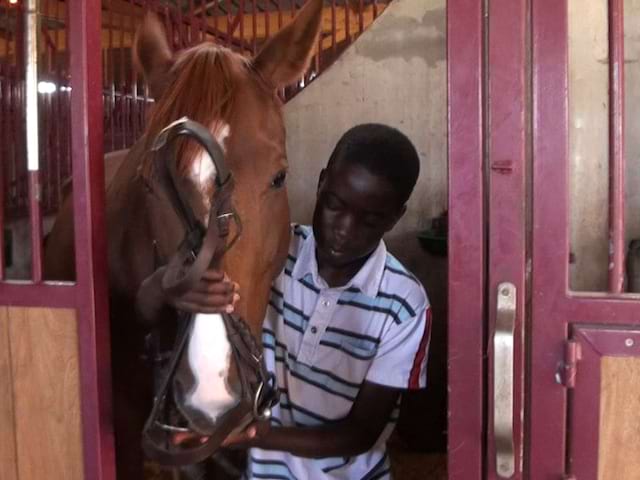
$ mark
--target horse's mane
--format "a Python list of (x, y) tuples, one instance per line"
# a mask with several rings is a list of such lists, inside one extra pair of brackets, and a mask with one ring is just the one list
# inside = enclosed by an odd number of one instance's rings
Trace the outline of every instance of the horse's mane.
[[(148, 147), (159, 132), (170, 123), (184, 116), (207, 126), (214, 132), (225, 124), (229, 123), (240, 75), (247, 71), (248, 60), (226, 48), (218, 46), (210, 42), (206, 42), (182, 52), (170, 70), (167, 88), (161, 97), (156, 101), (149, 118), (145, 136)], [(185, 175), (196, 153), (196, 145), (192, 142), (183, 142), (179, 140), (177, 151), (178, 165), (176, 165), (179, 175)], [(147, 177), (152, 171), (151, 163), (153, 156), (147, 156), (142, 166), (142, 174)]]

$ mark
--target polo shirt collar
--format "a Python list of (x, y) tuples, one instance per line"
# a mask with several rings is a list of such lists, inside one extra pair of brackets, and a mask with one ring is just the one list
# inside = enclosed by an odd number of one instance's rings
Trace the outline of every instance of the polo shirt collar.
[[(385, 243), (382, 239), (377, 247), (361, 268), (351, 280), (344, 287), (339, 287), (340, 289), (357, 288), (363, 293), (371, 297), (376, 297), (379, 291), (386, 262), (387, 251)], [(324, 279), (319, 275), (317, 261), (315, 253), (316, 247), (316, 243), (312, 231), (303, 242), (292, 272), (292, 276), (299, 280), (303, 279), (305, 276), (310, 275), (315, 285), (321, 289), (325, 289), (329, 288)]]

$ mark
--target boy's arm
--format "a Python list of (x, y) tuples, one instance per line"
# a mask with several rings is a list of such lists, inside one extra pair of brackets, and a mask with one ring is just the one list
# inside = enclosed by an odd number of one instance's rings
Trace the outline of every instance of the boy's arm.
[(393, 409), (396, 405), (400, 390), (371, 383), (365, 381), (347, 417), (334, 423), (317, 427), (270, 427), (258, 426), (252, 430), (253, 438), (249, 438), (245, 433), (224, 442), (228, 447), (255, 447), (270, 450), (285, 451), (300, 457), (317, 458), (343, 456), (354, 456), (365, 452), (372, 448), (387, 424)]

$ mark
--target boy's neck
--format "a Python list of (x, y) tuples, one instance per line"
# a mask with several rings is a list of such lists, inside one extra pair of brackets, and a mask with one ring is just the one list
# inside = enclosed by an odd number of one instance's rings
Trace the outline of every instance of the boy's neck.
[(371, 254), (343, 266), (335, 266), (322, 264), (316, 253), (316, 258), (318, 269), (318, 273), (331, 289), (344, 286), (349, 283), (367, 261)]

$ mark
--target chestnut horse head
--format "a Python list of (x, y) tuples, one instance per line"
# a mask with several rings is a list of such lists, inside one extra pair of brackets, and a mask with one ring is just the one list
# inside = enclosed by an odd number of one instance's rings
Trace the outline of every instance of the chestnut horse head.
[[(137, 32), (134, 48), (134, 61), (142, 71), (156, 101), (150, 116), (145, 136), (150, 141), (166, 126), (184, 116), (208, 127), (225, 152), (225, 160), (235, 179), (233, 202), (243, 224), (243, 231), (235, 246), (224, 256), (224, 270), (241, 285), (242, 295), (235, 311), (247, 321), (255, 335), (259, 334), (267, 303), (270, 282), (282, 267), (288, 246), (289, 226), (289, 212), (285, 181), (287, 170), (284, 127), (281, 104), (275, 90), (295, 81), (305, 70), (319, 31), (321, 2), (314, 0), (307, 3), (294, 21), (271, 40), (254, 59), (248, 59), (226, 48), (207, 42), (175, 54), (171, 52), (161, 24), (155, 16), (148, 15)], [(206, 219), (216, 172), (210, 159), (199, 149), (184, 145), (178, 149), (176, 170), (192, 188), (201, 193), (200, 204), (192, 206)], [(142, 175), (149, 175), (154, 170), (148, 161), (154, 157), (148, 156), (141, 169)], [(172, 251), (171, 239), (157, 246), (163, 254)]]

